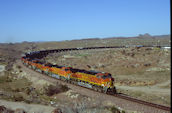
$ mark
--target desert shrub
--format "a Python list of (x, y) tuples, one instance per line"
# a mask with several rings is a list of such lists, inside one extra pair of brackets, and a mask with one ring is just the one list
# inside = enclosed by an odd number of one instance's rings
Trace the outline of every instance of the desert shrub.
[(62, 110), (59, 108), (57, 108), (53, 110), (52, 113), (62, 113)]
[(0, 79), (0, 83), (11, 82), (12, 82), (12, 79), (8, 76), (1, 76)]
[(135, 53), (131, 53), (131, 57), (134, 57), (135, 55)]
[(123, 50), (122, 49), (121, 54), (125, 55), (127, 53), (125, 52), (127, 51)]
[(0, 113), (14, 113), (14, 111), (7, 108), (2, 105), (1, 107), (0, 105)]
[(25, 99), (24, 102), (28, 104), (32, 103), (32, 100), (28, 99)]
[(56, 87), (52, 85), (49, 85), (47, 89), (46, 90), (46, 95), (51, 96), (55, 94), (61, 93), (60, 92), (59, 88)]
[[(26, 111), (25, 110), (21, 108), (17, 108), (14, 113), (26, 113)], [(10, 112), (8, 113), (12, 113), (14, 112)]]
[(151, 66), (151, 63), (145, 63), (144, 66), (146, 67)]
[(58, 84), (56, 85), (55, 86), (53, 85), (49, 85), (46, 89), (46, 94), (47, 96), (51, 96), (55, 94), (56, 94), (70, 90), (69, 89), (66, 85)]
[(121, 113), (125, 113), (124, 109), (123, 111), (122, 109)]
[(24, 101), (24, 100), (23, 96), (19, 94), (15, 94), (13, 98), (15, 101)]
[(3, 106), (0, 106), (0, 112), (2, 112), (6, 110), (7, 109)]
[(25, 90), (24, 90), (27, 95), (29, 95), (31, 92), (31, 88), (27, 87), (26, 86)]
[(69, 90), (69, 88), (65, 85), (61, 85), (61, 91), (64, 92)]
[(16, 68), (21, 69), (21, 66), (19, 65), (16, 66), (18, 67)]
[(119, 109), (113, 106), (111, 109), (111, 112), (114, 113), (121, 113)]
[(4, 83), (6, 81), (6, 77), (4, 76), (0, 76), (0, 83)]

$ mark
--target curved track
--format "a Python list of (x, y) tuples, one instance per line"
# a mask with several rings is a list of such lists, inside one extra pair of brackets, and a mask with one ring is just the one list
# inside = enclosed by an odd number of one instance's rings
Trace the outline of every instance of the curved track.
[[(62, 49), (46, 50), (39, 51), (28, 53), (25, 54), (27, 58), (28, 57), (32, 59), (42, 59), (42, 58), (47, 56), (50, 53), (64, 52), (67, 51), (82, 50), (95, 49), (99, 49), (114, 48), (127, 48), (124, 46), (112, 46), (108, 47), (93, 47), (77, 48), (72, 48)], [(171, 109), (171, 107), (169, 107), (161, 105), (148, 102), (141, 100), (131, 97), (128, 96), (128, 95), (116, 93), (117, 94), (107, 94), (113, 96), (127, 100), (141, 104), (156, 108), (161, 109), (166, 111), (170, 111)], [(153, 47), (151, 46), (142, 46), (145, 47)]]

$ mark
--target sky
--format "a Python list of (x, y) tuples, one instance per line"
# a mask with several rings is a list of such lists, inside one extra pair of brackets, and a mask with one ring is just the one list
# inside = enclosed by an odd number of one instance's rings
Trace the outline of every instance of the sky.
[(27, 41), (58, 41), (78, 39), (87, 38), (96, 38), (115, 37), (122, 36), (126, 37), (137, 36), (140, 34), (148, 33), (152, 35), (159, 35), (170, 34), (170, 0), (0, 0), (0, 43), (18, 42)]

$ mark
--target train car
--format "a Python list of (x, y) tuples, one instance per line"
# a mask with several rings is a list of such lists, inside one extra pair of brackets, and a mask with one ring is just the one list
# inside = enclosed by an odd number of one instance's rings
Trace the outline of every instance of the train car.
[(33, 66), (35, 66), (35, 71), (42, 73), (43, 73), (42, 69), (43, 65), (43, 62), (37, 61), (36, 61)]
[(22, 57), (21, 59), (24, 65), (28, 66), (29, 64), (29, 58), (26, 57)]
[(71, 77), (71, 78), (73, 81), (77, 81), (78, 85), (80, 85), (86, 87), (102, 92), (107, 92), (109, 90), (114, 90), (114, 88), (113, 84), (114, 80), (111, 75), (112, 74), (99, 72), (92, 71), (88, 71), (77, 69), (73, 69), (72, 71), (73, 73)]
[(33, 70), (36, 70), (37, 66), (36, 68), (38, 60), (32, 60), (32, 62), (30, 64)]
[(42, 73), (44, 73), (48, 75), (51, 67), (45, 64), (42, 64), (42, 69), (41, 67)]
[(70, 80), (70, 76), (72, 73), (70, 70), (71, 67), (60, 66), (56, 65), (49, 65), (49, 67), (48, 71), (49, 75), (58, 79), (64, 80), (65, 81)]

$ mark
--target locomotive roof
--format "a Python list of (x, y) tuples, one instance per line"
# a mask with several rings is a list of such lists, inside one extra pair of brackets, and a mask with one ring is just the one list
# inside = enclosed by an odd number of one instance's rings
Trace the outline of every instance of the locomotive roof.
[(99, 73), (101, 72), (92, 71), (88, 71), (80, 69), (73, 69), (75, 68), (71, 69), (73, 72), (80, 72), (88, 74), (97, 75), (95, 74)]
[(36, 60), (36, 62), (34, 63), (44, 64), (44, 63)]
[(61, 68), (65, 66), (53, 65), (51, 66), (54, 67)]
[(54, 65), (49, 63), (44, 65), (47, 65), (45, 66), (54, 67), (61, 68), (65, 66)]
[[(95, 75), (99, 73), (105, 74), (104, 73), (106, 72), (101, 72), (92, 70), (88, 71), (87, 70), (79, 69), (71, 68), (70, 70), (73, 72), (79, 72), (89, 74)], [(46, 64), (38, 60), (34, 60), (37, 61), (35, 62), (41, 64), (45, 64), (45, 66), (54, 67), (59, 68), (66, 67), (64, 66), (55, 65), (48, 63)], [(108, 78), (111, 77), (111, 74), (106, 75), (102, 76), (104, 79), (108, 77)], [(29, 61), (34, 61), (31, 59), (29, 59)]]

